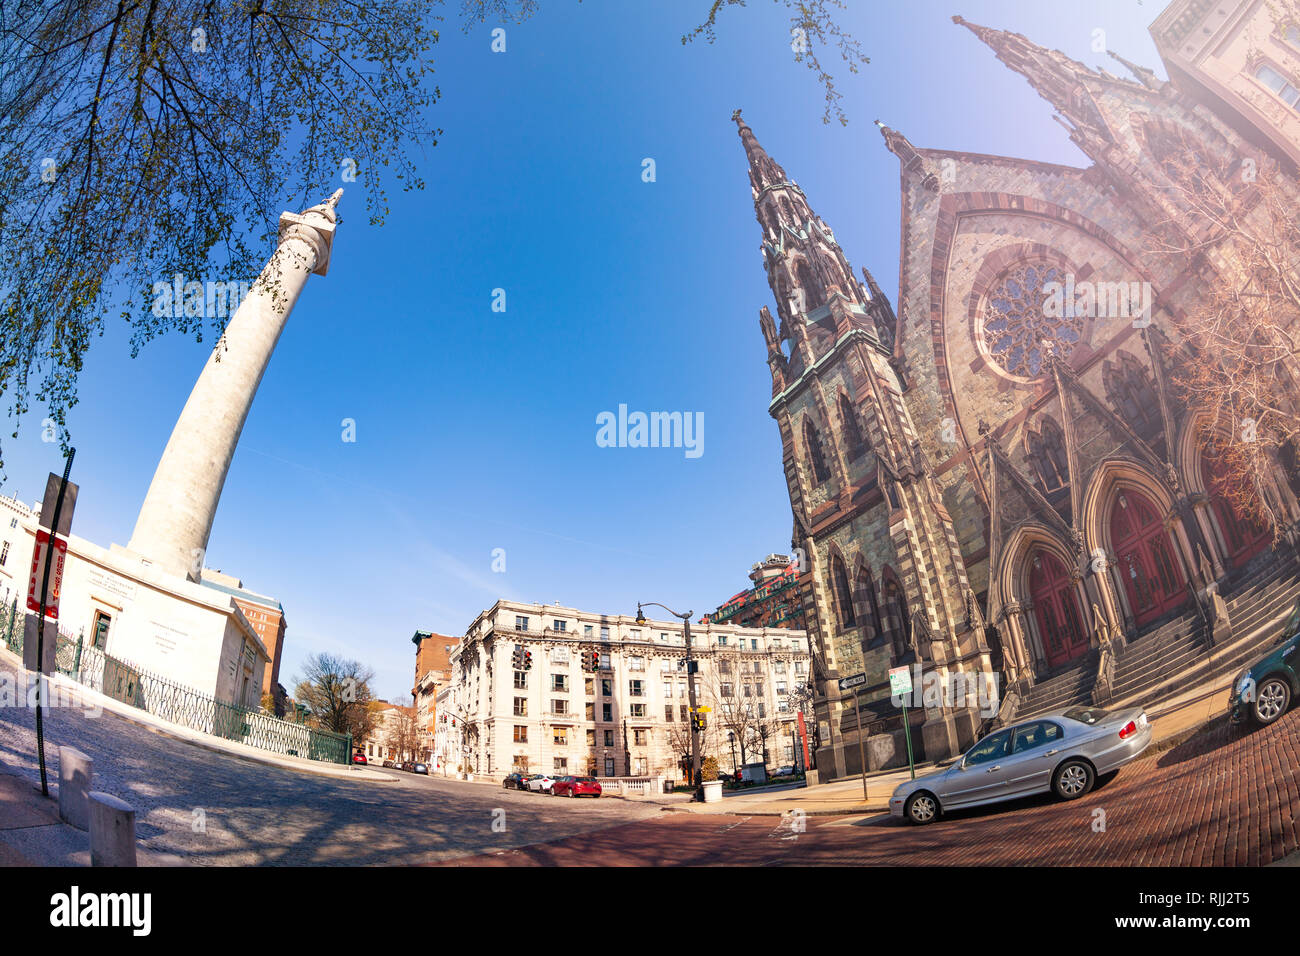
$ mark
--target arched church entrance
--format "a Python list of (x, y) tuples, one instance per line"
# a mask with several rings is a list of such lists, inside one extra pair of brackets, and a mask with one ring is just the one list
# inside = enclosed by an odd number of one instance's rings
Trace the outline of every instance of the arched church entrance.
[(1183, 605), (1189, 597), (1184, 578), (1158, 510), (1143, 494), (1131, 488), (1125, 488), (1115, 497), (1110, 518), (1110, 536), (1118, 568), (1138, 629)]
[(1200, 463), (1202, 480), (1209, 495), (1217, 524), (1222, 535), (1228, 565), (1233, 568), (1239, 568), (1270, 545), (1272, 538), (1267, 527), (1255, 524), (1249, 520), (1238, 515), (1233, 507), (1219, 492), (1223, 471), (1221, 462), (1208, 448), (1202, 452)]
[(1033, 610), (1048, 667), (1055, 668), (1083, 655), (1088, 651), (1089, 641), (1083, 626), (1083, 620), (1076, 587), (1062, 562), (1049, 552), (1039, 548), (1031, 554), (1028, 583)]

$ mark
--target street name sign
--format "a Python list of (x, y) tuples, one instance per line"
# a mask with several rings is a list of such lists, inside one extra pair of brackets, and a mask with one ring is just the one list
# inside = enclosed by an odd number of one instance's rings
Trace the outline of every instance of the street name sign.
[(865, 672), (845, 678), (838, 679), (838, 688), (842, 691), (866, 684), (866, 677)]

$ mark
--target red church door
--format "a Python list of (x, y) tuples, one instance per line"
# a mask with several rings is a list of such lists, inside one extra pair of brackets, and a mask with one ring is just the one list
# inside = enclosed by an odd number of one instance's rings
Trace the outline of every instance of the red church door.
[(1076, 589), (1063, 563), (1046, 551), (1038, 550), (1033, 553), (1029, 579), (1030, 594), (1036, 620), (1049, 667), (1055, 667), (1081, 656), (1088, 650), (1089, 642), (1083, 628)]
[(1218, 492), (1222, 465), (1207, 452), (1202, 453), (1201, 463), (1202, 479), (1211, 497), (1212, 506), (1227, 549), (1228, 564), (1233, 568), (1242, 566), (1268, 546), (1272, 539), (1268, 529), (1239, 516), (1231, 505)]
[(1160, 616), (1176, 609), (1189, 599), (1185, 579), (1174, 555), (1169, 537), (1157, 510), (1146, 497), (1131, 489), (1125, 489), (1113, 505), (1110, 526), (1112, 544), (1137, 627), (1141, 627)]

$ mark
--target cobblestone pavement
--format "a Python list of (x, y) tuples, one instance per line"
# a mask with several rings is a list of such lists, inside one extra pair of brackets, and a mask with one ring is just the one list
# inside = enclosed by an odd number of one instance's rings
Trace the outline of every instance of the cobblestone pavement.
[[(804, 817), (802, 833), (793, 818), (664, 814), (661, 819), (629, 823), (586, 836), (448, 862), (443, 865), (874, 865), (982, 865), (1252, 866), (1276, 862), (1300, 847), (1300, 714), (1298, 707), (1268, 729), (1233, 728), (1224, 721), (1170, 750), (1142, 759), (1111, 776), (1087, 797), (1065, 804), (1043, 796), (953, 814), (921, 829), (887, 817)], [(1105, 831), (1094, 830), (1099, 808), (1105, 813)]]
[[(107, 712), (90, 719), (79, 709), (57, 708), (45, 711), (47, 769), (52, 794), (57, 792), (58, 746), (73, 745), (95, 760), (94, 788), (119, 796), (138, 810), (137, 835), (144, 850), (178, 857), (191, 865), (352, 865), (428, 863), (452, 856), (566, 837), (657, 814), (659, 807), (618, 799), (570, 800), (504, 790), (498, 787), (396, 773), (397, 782), (356, 782), (275, 767), (208, 751)], [(33, 709), (0, 706), (0, 766), (27, 779), (39, 782)], [(505, 832), (493, 832), (494, 809), (504, 810)], [(0, 680), (13, 680), (13, 671), (0, 662)]]

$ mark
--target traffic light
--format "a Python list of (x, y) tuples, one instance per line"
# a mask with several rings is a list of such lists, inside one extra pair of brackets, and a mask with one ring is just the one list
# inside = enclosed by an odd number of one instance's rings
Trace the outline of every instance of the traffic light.
[(523, 669), (524, 653), (522, 646), (516, 645), (513, 652), (512, 659), (513, 668), (517, 670)]
[(532, 666), (532, 656), (531, 651), (524, 650), (523, 655), (523, 667), (522, 669), (526, 671), (531, 670)]

